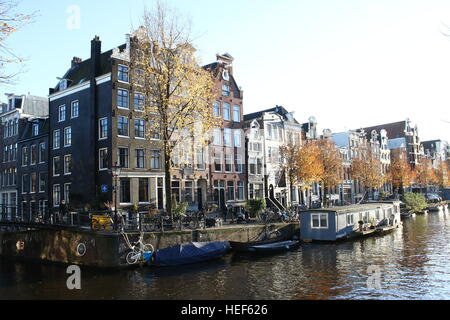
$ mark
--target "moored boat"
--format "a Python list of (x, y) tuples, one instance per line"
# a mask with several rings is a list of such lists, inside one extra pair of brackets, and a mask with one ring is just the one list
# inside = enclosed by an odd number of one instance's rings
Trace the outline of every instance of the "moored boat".
[(162, 267), (183, 265), (196, 263), (219, 258), (226, 254), (230, 247), (229, 242), (206, 242), (202, 243), (191, 243), (179, 245), (164, 249), (157, 250), (154, 254), (151, 261), (149, 263), (150, 266)]
[(267, 244), (252, 246), (248, 248), (248, 252), (261, 253), (274, 253), (292, 250), (300, 246), (300, 241), (285, 241), (283, 242), (277, 242), (269, 244)]
[(247, 242), (230, 242), (230, 246), (233, 251), (240, 252), (247, 252), (250, 247), (252, 247), (262, 245), (267, 245), (275, 243), (277, 243), (287, 240), (284, 238), (280, 237), (272, 239), (259, 241)]

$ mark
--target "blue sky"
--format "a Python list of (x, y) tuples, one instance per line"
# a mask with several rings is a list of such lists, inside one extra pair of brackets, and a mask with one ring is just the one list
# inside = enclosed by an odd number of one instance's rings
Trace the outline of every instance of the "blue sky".
[[(435, 139), (450, 140), (450, 124), (441, 120), (450, 121), (450, 39), (441, 34), (446, 25), (450, 26), (450, 1), (427, 0), (391, 0), (387, 1), (339, 0), (231, 0), (224, 2), (205, 0), (168, 0), (169, 4), (192, 17), (198, 54), (204, 64), (215, 61), (215, 54), (228, 52), (236, 59), (234, 65), (235, 78), (244, 91), (244, 107), (246, 113), (281, 105), (296, 113), (298, 121), (305, 121), (314, 114), (321, 128), (329, 128), (335, 132), (410, 118), (418, 126), (422, 140)], [(90, 40), (96, 35), (101, 36), (103, 51), (124, 43), (125, 35), (138, 25), (144, 4), (151, 5), (151, 0), (111, 1), (98, 0), (80, 1), (22, 0), (19, 7), (22, 12), (40, 11), (36, 21), (8, 39), (8, 46), (27, 59), (25, 73), (21, 75), (16, 85), (0, 89), (3, 101), (3, 92), (26, 93), (45, 95), (70, 65), (72, 57), (89, 58)], [(75, 4), (80, 8), (81, 28), (72, 30), (66, 26), (69, 16), (67, 9)]]

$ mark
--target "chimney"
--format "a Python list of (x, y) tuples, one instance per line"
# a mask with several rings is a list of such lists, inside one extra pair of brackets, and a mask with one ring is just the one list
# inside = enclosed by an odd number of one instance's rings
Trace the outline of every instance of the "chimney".
[(72, 68), (78, 64), (82, 62), (82, 59), (78, 57), (73, 57), (72, 61), (71, 62), (71, 66)]
[(99, 36), (95, 36), (95, 37), (91, 42), (91, 56), (92, 74), (92, 78), (94, 78), (100, 75), (100, 71), (101, 65), (100, 66), (101, 46), (101, 42)]
[(221, 55), (219, 54), (216, 55), (217, 61), (217, 62), (221, 63), (224, 67), (224, 68), (228, 70), (230, 75), (233, 75), (233, 71), (232, 64), (234, 60), (234, 59), (230, 54), (226, 53)]

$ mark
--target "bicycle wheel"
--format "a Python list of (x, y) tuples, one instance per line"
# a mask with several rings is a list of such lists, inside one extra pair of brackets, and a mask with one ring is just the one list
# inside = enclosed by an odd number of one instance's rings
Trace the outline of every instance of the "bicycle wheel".
[(126, 257), (126, 260), (129, 265), (133, 265), (137, 263), (141, 255), (140, 253), (133, 251), (132, 251), (128, 253)]

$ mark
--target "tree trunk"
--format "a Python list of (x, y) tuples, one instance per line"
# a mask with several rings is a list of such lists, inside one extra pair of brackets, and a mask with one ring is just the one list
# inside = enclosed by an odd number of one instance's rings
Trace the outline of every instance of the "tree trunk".
[(171, 185), (171, 156), (167, 153), (169, 152), (165, 152), (165, 192), (166, 206), (166, 210), (171, 219), (172, 224), (174, 223), (172, 208)]

